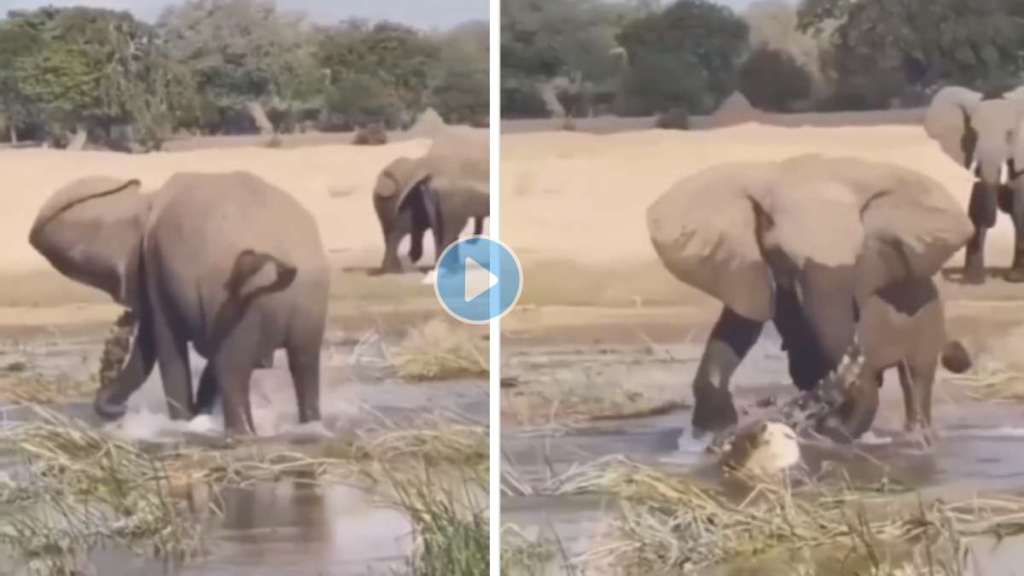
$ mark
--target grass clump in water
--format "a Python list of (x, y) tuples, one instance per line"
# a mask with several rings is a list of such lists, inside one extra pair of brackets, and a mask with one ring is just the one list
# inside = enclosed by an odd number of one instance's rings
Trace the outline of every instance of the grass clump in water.
[(411, 329), (405, 339), (392, 354), (392, 360), (399, 376), (405, 379), (422, 381), (449, 379), (463, 377), (487, 375), (489, 371), (488, 350), (487, 345), (469, 328), (455, 325), (451, 322), (439, 319), (434, 319), (421, 326)]
[(914, 570), (914, 563), (894, 564), (887, 551), (890, 547), (925, 548), (925, 568), (950, 572), (961, 560), (963, 538), (991, 535), (1003, 536), (1024, 533), (1024, 498), (1013, 497), (976, 498), (960, 502), (914, 500), (909, 493), (895, 495), (860, 491), (846, 484), (838, 486), (812, 482), (795, 489), (786, 484), (757, 486), (739, 501), (716, 488), (615, 457), (575, 468), (535, 489), (535, 493), (556, 495), (601, 494), (616, 496), (620, 507), (613, 538), (573, 561), (578, 564), (622, 574), (695, 573), (740, 559), (786, 550), (821, 549), (843, 545), (869, 560), (867, 574), (903, 574), (899, 570)]
[(397, 505), (411, 519), (415, 532), (414, 550), (409, 562), (409, 572), (415, 576), (473, 576), (487, 574), (489, 570), (489, 522), (486, 474), (459, 474), (453, 478), (449, 475), (439, 478), (430, 466), (424, 462), (416, 473), (387, 472), (387, 476)]
[(24, 466), (5, 479), (0, 493), (0, 506), (7, 508), (0, 522), (0, 545), (22, 564), (28, 574), (75, 574), (89, 550), (103, 546), (115, 545), (139, 553), (174, 559), (186, 559), (199, 549), (198, 528), (178, 503), (171, 498), (167, 474), (161, 463), (128, 444), (117, 441), (80, 423), (48, 411), (36, 409), (40, 421), (18, 425), (0, 432), (0, 446), (20, 459)]

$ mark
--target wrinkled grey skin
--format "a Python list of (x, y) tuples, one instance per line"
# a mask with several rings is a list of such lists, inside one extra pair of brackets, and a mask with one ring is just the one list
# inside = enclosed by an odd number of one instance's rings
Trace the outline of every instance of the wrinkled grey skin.
[(1015, 230), (1015, 246), (1013, 260), (1006, 279), (1012, 282), (1024, 282), (1024, 138), (1020, 135), (1024, 116), (1024, 90), (1017, 90), (998, 97), (985, 97), (981, 94), (961, 87), (947, 87), (936, 94), (927, 112), (925, 123), (926, 132), (939, 143), (944, 152), (975, 175), (976, 181), (972, 190), (968, 212), (974, 227), (974, 234), (967, 246), (965, 258), (965, 281), (969, 283), (983, 283), (985, 279), (984, 249), (987, 231), (994, 226), (999, 210), (1011, 216)]
[(399, 273), (402, 267), (398, 255), (399, 244), (406, 235), (411, 235), (409, 258), (414, 264), (422, 258), (424, 234), (428, 229), (432, 231), (438, 258), (455, 241), (471, 218), (474, 224), (473, 235), (482, 235), (485, 218), (489, 218), (489, 198), (487, 157), (468, 157), (463, 155), (431, 153), (419, 158), (399, 158), (384, 168), (378, 178), (373, 197), (375, 210), (384, 236), (385, 252), (379, 273)]
[[(721, 300), (725, 306), (710, 335), (694, 379), (694, 435), (726, 432), (738, 421), (729, 386), (732, 375), (759, 338), (765, 322), (773, 322), (782, 339), (794, 385), (803, 390), (813, 389), (840, 361), (858, 331), (867, 358), (863, 378), (851, 389), (825, 433), (838, 440), (856, 439), (872, 425), (878, 402), (878, 387), (883, 370), (903, 364), (914, 381), (906, 391), (908, 429), (929, 425), (931, 385), (938, 357), (946, 345), (942, 306), (931, 277), (969, 238), (972, 226), (951, 197), (935, 182), (903, 168), (853, 159), (804, 156), (778, 163), (749, 163), (715, 167), (683, 180), (648, 209), (648, 225), (654, 246), (665, 267), (675, 276)], [(814, 243), (831, 243), (831, 258), (815, 259)]]
[[(128, 397), (139, 388), (158, 363), (171, 419), (181, 420), (210, 410), (218, 392), (223, 394), (226, 428), (230, 434), (254, 434), (248, 384), (253, 369), (267, 365), (277, 347), (286, 349), (302, 422), (319, 421), (319, 357), (324, 330), (329, 278), (326, 259), (315, 218), (288, 194), (247, 172), (219, 174), (176, 174), (158, 191), (142, 195), (139, 182), (97, 177), (78, 180), (56, 192), (42, 208), (30, 232), (30, 243), (63, 275), (103, 291), (134, 312), (137, 321), (130, 354), (117, 379), (97, 391), (94, 406), (98, 414), (109, 419), (122, 417)], [(193, 398), (187, 343), (208, 361), (200, 379), (197, 397)]]

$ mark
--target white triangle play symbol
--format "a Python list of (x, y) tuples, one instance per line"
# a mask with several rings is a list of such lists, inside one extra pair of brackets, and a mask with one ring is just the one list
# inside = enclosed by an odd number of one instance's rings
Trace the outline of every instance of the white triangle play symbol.
[(478, 262), (468, 256), (465, 260), (465, 282), (464, 289), (466, 302), (471, 301), (495, 286), (498, 282), (498, 277), (482, 266)]

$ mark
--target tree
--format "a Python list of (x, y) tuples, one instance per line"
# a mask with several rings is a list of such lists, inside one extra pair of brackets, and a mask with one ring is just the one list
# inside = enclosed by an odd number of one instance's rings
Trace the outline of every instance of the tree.
[(458, 27), (439, 39), (438, 77), (430, 92), (429, 102), (448, 123), (477, 123), (489, 117), (489, 31), (487, 23), (477, 22)]
[(768, 48), (758, 48), (748, 58), (741, 67), (739, 73), (740, 90), (748, 99), (753, 106), (763, 110), (782, 112), (791, 111), (793, 103), (809, 97), (811, 92), (811, 76), (791, 55), (785, 52)]
[[(400, 119), (404, 121), (425, 108), (432, 81), (437, 74), (439, 49), (436, 42), (414, 29), (400, 24), (381, 22), (371, 26), (359, 21), (348, 21), (322, 32), (316, 51), (317, 62), (326, 72), (333, 92), (352, 82), (365, 87), (372, 83), (375, 87), (373, 93), (386, 97), (389, 103), (398, 103)], [(363, 111), (373, 108), (371, 102), (358, 106)], [(354, 102), (347, 97), (334, 102)], [(378, 120), (394, 122), (395, 118), (389, 117)], [(340, 113), (336, 106), (331, 106), (333, 112)], [(370, 91), (360, 91), (366, 96)]]
[(753, 49), (767, 48), (787, 53), (804, 69), (812, 76), (812, 94), (816, 96), (823, 95), (827, 89), (826, 80), (821, 69), (821, 56), (825, 39), (800, 30), (798, 26), (798, 17), (796, 7), (783, 0), (759, 0), (750, 5), (742, 14), (750, 29), (750, 44)]
[(52, 137), (64, 140), (67, 132), (74, 131), (78, 142), (83, 143), (86, 132), (92, 129), (110, 141), (112, 128), (117, 125), (134, 125), (151, 146), (159, 146), (163, 134), (170, 130), (170, 112), (174, 106), (169, 98), (172, 82), (167, 59), (154, 29), (136, 20), (127, 12), (75, 7), (71, 8), (46, 8), (29, 12), (12, 12), (3, 26), (4, 36), (19, 46), (31, 46), (31, 50), (22, 50), (12, 57), (4, 75), (7, 85), (16, 87), (15, 93), (36, 108), (45, 119)]
[[(538, 110), (539, 95), (531, 93), (552, 79), (566, 79), (563, 84), (600, 91), (616, 91), (621, 69), (621, 59), (616, 53), (617, 45), (615, 35), (627, 21), (649, 9), (630, 3), (616, 3), (591, 0), (504, 0), (502, 4), (502, 32), (501, 36), (503, 115), (527, 116), (547, 113), (542, 105)], [(570, 98), (580, 98), (582, 94), (565, 94)], [(512, 99), (505, 103), (505, 96)]]
[(24, 92), (19, 83), (16, 68), (17, 62), (33, 54), (39, 47), (41, 41), (39, 35), (22, 27), (12, 24), (11, 20), (0, 21), (0, 108), (11, 143), (17, 143), (18, 131), (35, 113), (32, 101)]
[(936, 85), (947, 83), (971, 86), (986, 91), (1007, 87), (1018, 82), (1024, 69), (1024, 19), (1020, 15), (1019, 0), (803, 0), (798, 11), (800, 28), (829, 38), (831, 55), (829, 63), (837, 83), (837, 90), (857, 94), (870, 106), (886, 105), (890, 99), (919, 94), (918, 98)]
[(630, 21), (617, 36), (618, 43), (628, 55), (627, 98), (633, 111), (648, 113), (661, 112), (684, 105), (690, 112), (706, 112), (734, 90), (738, 62), (748, 47), (748, 26), (728, 8), (706, 0), (678, 0), (660, 13), (655, 13)]
[[(305, 105), (319, 93), (321, 84), (313, 57), (311, 31), (301, 16), (278, 12), (272, 0), (187, 0), (184, 4), (168, 7), (160, 17), (157, 24), (167, 45), (170, 56), (194, 77), (196, 88), (206, 101), (201, 104), (208, 122), (213, 111), (218, 119), (230, 111), (246, 110), (254, 123), (263, 133), (273, 129), (265, 110), (269, 107), (291, 109)], [(216, 124), (205, 128), (217, 130), (225, 128)]]

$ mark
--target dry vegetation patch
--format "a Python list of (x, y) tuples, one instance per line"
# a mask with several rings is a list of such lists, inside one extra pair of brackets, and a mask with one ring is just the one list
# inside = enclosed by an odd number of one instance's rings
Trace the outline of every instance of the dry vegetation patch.
[(435, 318), (420, 326), (411, 328), (405, 338), (396, 349), (391, 352), (391, 360), (401, 378), (422, 381), (488, 375), (489, 370), (488, 342), (481, 338), (479, 330), (475, 330), (468, 326), (456, 324), (451, 321)]

